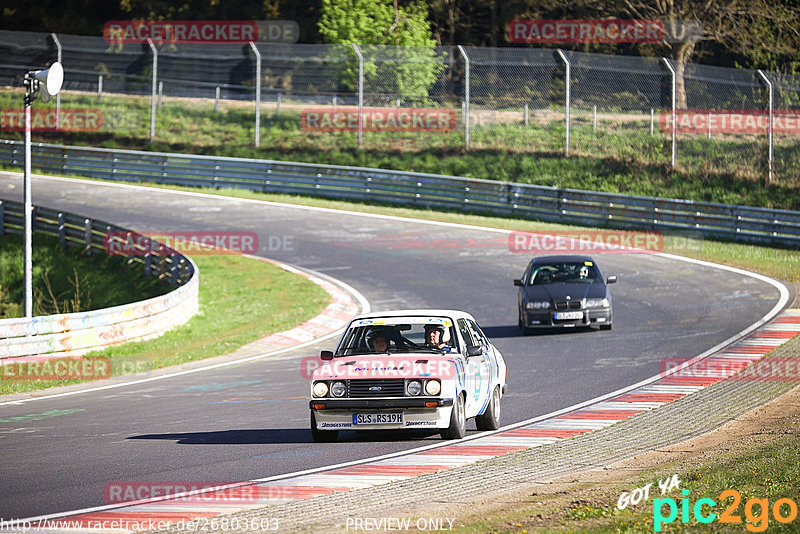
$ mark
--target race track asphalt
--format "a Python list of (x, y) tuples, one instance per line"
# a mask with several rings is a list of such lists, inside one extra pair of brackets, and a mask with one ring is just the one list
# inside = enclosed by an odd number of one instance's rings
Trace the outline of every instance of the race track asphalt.
[[(140, 231), (239, 231), (259, 234), (259, 255), (334, 276), (362, 292), (375, 310), (403, 308), (456, 308), (471, 312), (507, 359), (509, 390), (503, 401), (504, 425), (560, 409), (630, 385), (658, 373), (662, 359), (694, 356), (747, 328), (770, 310), (780, 295), (775, 287), (745, 275), (651, 254), (604, 254), (595, 256), (605, 276), (616, 274), (620, 281), (611, 287), (614, 298), (614, 329), (610, 331), (570, 331), (522, 337), (517, 330), (516, 290), (511, 281), (519, 277), (531, 256), (509, 252), (506, 234), (393, 219), (151, 189), (120, 187), (93, 182), (36, 177), (33, 182), (33, 204), (64, 210)], [(129, 481), (202, 481), (231, 482), (281, 474), (408, 449), (440, 439), (438, 435), (420, 434), (412, 436), (341, 433), (339, 443), (314, 444), (308, 430), (307, 383), (301, 372), (300, 359), (335, 347), (333, 341), (277, 359), (267, 359), (143, 384), (0, 407), (0, 518), (22, 518), (104, 504), (104, 488), (109, 483)], [(18, 174), (0, 173), (0, 198), (21, 201), (22, 180)], [(74, 411), (12, 421), (12, 417), (32, 416), (55, 410)]]

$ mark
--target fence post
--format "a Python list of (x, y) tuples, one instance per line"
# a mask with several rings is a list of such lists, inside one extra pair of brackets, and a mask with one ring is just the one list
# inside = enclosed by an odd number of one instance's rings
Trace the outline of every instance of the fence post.
[(773, 85), (771, 81), (762, 70), (759, 69), (758, 72), (767, 85), (769, 93), (768, 103), (769, 107), (768, 139), (768, 183), (771, 183), (773, 178), (773, 154), (774, 120), (774, 113), (773, 102), (774, 94)]
[(214, 110), (215, 112), (219, 112), (220, 91), (220, 87), (218, 85), (215, 89), (215, 105)]
[(280, 114), (281, 102), (281, 93), (279, 92), (277, 93), (276, 104), (276, 116), (279, 116)]
[(4, 203), (1, 199), (0, 202), (0, 236), (4, 235)]
[[(60, 90), (56, 97), (56, 128), (60, 130), (60, 120), (61, 116), (60, 112), (61, 108), (61, 92)], [(57, 49), (57, 60), (60, 64), (62, 61), (62, 46), (60, 42), (55, 33), (51, 33), (51, 36)]]
[(101, 73), (98, 77), (97, 101), (99, 103), (101, 100), (103, 89), (103, 76)]
[(651, 108), (650, 113), (650, 135), (652, 136), (654, 133), (654, 110), (655, 109)]
[(595, 104), (593, 107), (593, 132), (597, 133), (596, 132), (597, 124), (597, 107)]
[(470, 63), (469, 58), (462, 46), (458, 44), (458, 49), (465, 63), (465, 84), (464, 117), (465, 139), (465, 150), (469, 151), (470, 135)]
[(158, 84), (158, 109), (161, 109), (162, 105), (163, 89), (163, 81), (159, 81)]
[(676, 73), (668, 59), (661, 57), (662, 61), (671, 74), (671, 115), (672, 119), (671, 134), (672, 138), (671, 165), (672, 169), (674, 170), (676, 163), (677, 112), (676, 109), (676, 93), (677, 89), (676, 84)]
[(565, 66), (565, 125), (566, 129), (565, 136), (565, 156), (569, 156), (570, 138), (570, 87), (571, 83), (570, 78), (570, 62), (562, 50), (558, 49), (557, 51), (559, 55), (564, 62)]
[(92, 221), (88, 218), (84, 220), (84, 240), (85, 246), (84, 251), (86, 255), (91, 255), (92, 233)]
[(529, 106), (527, 102), (524, 105), (524, 122), (525, 126), (529, 126)]
[(358, 147), (363, 149), (363, 89), (364, 67), (364, 61), (362, 53), (356, 43), (352, 43), (353, 48), (357, 55), (359, 62), (358, 87)]
[(261, 93), (261, 55), (254, 43), (252, 40), (249, 44), (256, 57), (256, 91), (255, 114), (255, 147), (258, 148), (260, 144), (260, 115)]
[(66, 219), (64, 213), (58, 213), (58, 233), (59, 243), (63, 246), (66, 242)]
[(153, 43), (152, 39), (148, 37), (147, 40), (153, 55), (152, 72), (151, 105), (150, 134), (150, 141), (153, 141), (155, 136), (156, 103), (157, 81), (158, 57), (158, 53), (156, 48)]

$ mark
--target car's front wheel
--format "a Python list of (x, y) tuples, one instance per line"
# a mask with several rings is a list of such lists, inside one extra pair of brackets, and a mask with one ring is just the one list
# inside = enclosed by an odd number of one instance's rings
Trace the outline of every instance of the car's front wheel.
[(335, 442), (338, 436), (338, 431), (334, 430), (318, 430), (315, 417), (315, 413), (312, 409), (310, 417), (310, 424), (312, 437), (315, 442)]
[(524, 319), (522, 314), (520, 311), (518, 321), (518, 327), (520, 330), (523, 336), (527, 336), (532, 334), (532, 329), (525, 326)]
[(459, 394), (454, 400), (453, 407), (451, 411), (450, 423), (448, 428), (441, 430), (441, 437), (444, 439), (459, 439), (465, 437), (465, 428), (466, 424), (465, 417), (464, 400), (463, 395)]
[(477, 429), (480, 430), (497, 430), (500, 426), (500, 391), (499, 386), (494, 389), (487, 407), (483, 414), (477, 416), (475, 420)]

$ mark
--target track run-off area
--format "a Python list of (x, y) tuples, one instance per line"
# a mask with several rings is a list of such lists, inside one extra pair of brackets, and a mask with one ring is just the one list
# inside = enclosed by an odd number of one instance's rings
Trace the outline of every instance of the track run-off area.
[[(794, 295), (783, 284), (752, 273), (664, 254), (620, 253), (595, 255), (604, 274), (620, 278), (611, 288), (614, 298), (614, 329), (610, 331), (568, 331), (523, 337), (517, 328), (516, 291), (511, 281), (520, 276), (531, 256), (509, 251), (508, 231), (277, 203), (63, 178), (33, 176), (33, 204), (76, 213), (143, 232), (255, 232), (261, 245), (258, 255), (337, 279), (364, 296), (372, 309), (449, 308), (469, 311), (503, 354), (508, 365), (508, 393), (503, 399), (503, 425), (509, 425), (568, 408), (625, 388), (659, 374), (666, 359), (691, 358), (737, 338), (786, 307)], [(50, 398), (45, 391), (24, 402), (0, 403), (0, 443), (5, 454), (0, 482), (0, 518), (25, 518), (105, 505), (108, 483), (212, 481), (231, 483), (292, 473), (441, 444), (438, 434), (361, 434), (342, 432), (338, 443), (313, 444), (308, 427), (308, 382), (303, 359), (335, 347), (336, 337), (277, 355), (149, 381), (134, 382), (102, 390), (89, 385), (82, 393)], [(22, 179), (18, 173), (0, 173), (0, 198), (21, 201)], [(478, 434), (472, 422), (467, 436)]]

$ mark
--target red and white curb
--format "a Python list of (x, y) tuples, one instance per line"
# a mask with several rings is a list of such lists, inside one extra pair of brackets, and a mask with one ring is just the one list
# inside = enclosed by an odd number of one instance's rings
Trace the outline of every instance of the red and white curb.
[[(108, 525), (137, 524), (142, 529), (153, 528), (160, 521), (176, 524), (294, 500), (378, 485), (445, 470), (574, 437), (601, 429), (684, 397), (741, 372), (768, 353), (800, 334), (800, 309), (789, 309), (770, 323), (740, 340), (700, 360), (713, 371), (702, 376), (680, 374), (681, 368), (620, 394), (543, 420), (466, 439), (451, 444), (426, 446), (413, 451), (384, 456), (362, 463), (353, 463), (241, 483), (222, 489), (193, 493), (191, 499), (162, 498), (47, 516), (48, 523), (45, 529), (63, 532), (97, 532), (101, 524), (106, 526), (101, 530), (115, 532), (135, 532), (135, 528), (109, 528)], [(29, 528), (46, 517), (27, 518)], [(224, 498), (214, 499), (215, 491), (224, 491)], [(24, 532), (21, 528), (2, 531)]]

